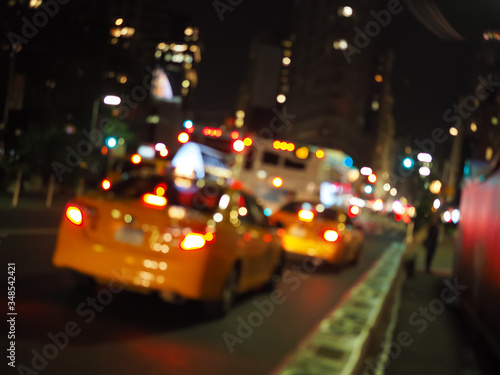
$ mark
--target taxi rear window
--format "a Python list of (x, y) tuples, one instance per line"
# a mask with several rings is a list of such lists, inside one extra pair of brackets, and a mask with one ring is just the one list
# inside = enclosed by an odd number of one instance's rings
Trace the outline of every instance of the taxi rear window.
[(156, 187), (160, 185), (166, 186), (166, 190), (165, 195), (169, 205), (176, 205), (194, 209), (205, 212), (212, 212), (216, 210), (218, 203), (223, 192), (220, 186), (208, 184), (200, 188), (194, 183), (189, 188), (184, 185), (180, 187), (171, 179), (160, 176), (151, 176), (149, 177), (133, 177), (115, 184), (109, 191), (116, 198), (123, 198), (140, 199), (145, 193), (153, 193)]

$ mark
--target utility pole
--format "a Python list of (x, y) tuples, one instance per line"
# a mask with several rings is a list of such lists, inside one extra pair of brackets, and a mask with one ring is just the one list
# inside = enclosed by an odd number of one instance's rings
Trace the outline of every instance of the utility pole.
[(2, 120), (0, 124), (0, 136), (3, 132), (3, 137), (0, 138), (0, 161), (5, 154), (5, 140), (7, 133), (7, 128), (10, 109), (10, 101), (12, 88), (12, 84), (14, 73), (16, 54), (15, 47), (13, 47), (10, 53), (9, 59), (10, 61), (9, 71), (7, 79), (7, 88), (3, 115)]

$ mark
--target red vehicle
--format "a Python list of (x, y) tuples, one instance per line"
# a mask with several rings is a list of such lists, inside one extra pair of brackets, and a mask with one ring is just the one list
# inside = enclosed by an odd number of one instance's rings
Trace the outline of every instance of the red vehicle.
[(466, 180), (462, 190), (460, 209), (461, 216), (456, 238), (456, 251), (454, 272), (459, 284), (468, 287), (460, 293), (460, 305), (489, 339), (497, 342), (495, 346), (500, 347), (500, 293), (500, 154), (488, 172), (473, 180)]

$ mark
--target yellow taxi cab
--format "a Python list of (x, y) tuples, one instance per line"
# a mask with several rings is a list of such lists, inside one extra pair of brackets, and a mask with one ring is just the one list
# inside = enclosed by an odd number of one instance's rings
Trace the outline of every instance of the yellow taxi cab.
[(312, 203), (305, 201), (296, 201), (285, 205), (270, 218), (273, 223), (280, 223), (284, 230), (282, 238), (282, 246), (286, 252), (300, 256), (311, 256), (336, 265), (355, 264), (359, 261), (364, 240), (363, 233), (359, 226), (355, 225), (352, 220), (351, 215), (342, 208), (335, 207), (327, 208), (322, 203)]
[(119, 181), (127, 179), (134, 176), (161, 175), (165, 174), (170, 167), (170, 161), (163, 159), (145, 159), (138, 154), (134, 154), (124, 157), (115, 158), (106, 174), (106, 177), (101, 182), (101, 187), (104, 191), (110, 189), (112, 185)]
[(203, 180), (195, 181), (179, 177), (154, 175), (143, 177), (132, 177), (116, 184), (106, 191), (100, 191), (77, 197), (66, 206), (63, 220), (60, 225), (53, 261), (54, 266), (74, 270), (76, 275), (102, 284), (112, 282), (118, 276), (128, 289), (146, 293), (157, 292), (165, 301), (178, 302), (187, 299), (204, 301), (205, 311), (212, 315), (222, 315), (230, 309), (236, 295), (261, 286), (273, 287), (279, 281), (285, 256), (276, 229), (272, 226), (253, 196), (235, 187), (224, 187), (215, 181)]

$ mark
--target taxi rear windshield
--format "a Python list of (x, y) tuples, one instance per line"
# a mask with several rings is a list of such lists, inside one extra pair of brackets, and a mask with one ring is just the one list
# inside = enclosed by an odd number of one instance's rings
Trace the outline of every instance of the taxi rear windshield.
[(144, 194), (148, 193), (153, 194), (157, 188), (161, 186), (165, 189), (165, 196), (169, 205), (181, 206), (194, 209), (205, 212), (214, 212), (216, 209), (223, 192), (221, 187), (214, 183), (207, 183), (201, 188), (197, 186), (196, 182), (184, 179), (178, 181), (173, 179), (162, 176), (151, 176), (147, 177), (133, 177), (115, 184), (109, 191), (116, 198), (140, 199)]

